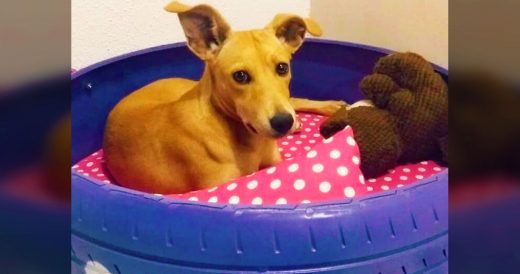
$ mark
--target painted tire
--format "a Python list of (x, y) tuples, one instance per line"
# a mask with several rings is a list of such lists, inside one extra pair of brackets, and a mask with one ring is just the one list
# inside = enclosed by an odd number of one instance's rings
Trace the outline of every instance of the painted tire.
[[(98, 267), (113, 273), (240, 273), (248, 272), (305, 273), (414, 273), (419, 271), (437, 273), (447, 273), (447, 240), (448, 224), (447, 203), (448, 178), (447, 171), (400, 189), (381, 192), (367, 197), (323, 203), (295, 205), (259, 206), (218, 205), (169, 199), (106, 184), (73, 172), (72, 177), (72, 273), (83, 273), (90, 267)], [(202, 73), (202, 64), (180, 43), (150, 49), (111, 59), (79, 71), (72, 76), (72, 161), (76, 162), (100, 147), (106, 117), (111, 108), (126, 94), (155, 79), (174, 76), (196, 79)], [(362, 77), (370, 72), (375, 61), (389, 51), (349, 43), (309, 39), (293, 58), (293, 95), (317, 99), (342, 99), (350, 102), (361, 98), (356, 86)], [(447, 71), (436, 68), (446, 79)]]

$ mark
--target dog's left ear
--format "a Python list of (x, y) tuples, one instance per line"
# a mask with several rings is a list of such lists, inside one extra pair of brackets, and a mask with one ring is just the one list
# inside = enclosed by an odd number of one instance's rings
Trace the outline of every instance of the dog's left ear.
[(177, 13), (181, 24), (188, 42), (188, 46), (197, 56), (203, 60), (208, 60), (212, 58), (216, 55), (231, 32), (231, 29), (228, 24), (220, 14), (215, 9), (208, 5), (202, 4), (191, 7), (175, 1), (173, 1), (164, 8), (167, 12)]
[(295, 15), (287, 14), (277, 14), (274, 18), (266, 27), (266, 29), (271, 29), (282, 43), (286, 44), (293, 53), (302, 45), (306, 31), (307, 32), (314, 36), (321, 36), (322, 32), (321, 28), (318, 23), (313, 20), (309, 18), (303, 18), (299, 16)]

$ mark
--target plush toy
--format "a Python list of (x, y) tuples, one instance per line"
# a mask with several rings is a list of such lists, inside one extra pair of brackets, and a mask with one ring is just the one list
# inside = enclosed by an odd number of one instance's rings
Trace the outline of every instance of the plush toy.
[(448, 88), (440, 75), (435, 72), (431, 64), (422, 57), (414, 53), (395, 53), (390, 55), (383, 57), (376, 63), (373, 74), (367, 76), (360, 82), (360, 87), (366, 98), (372, 102), (373, 106), (358, 106), (354, 105), (341, 109), (322, 124), (320, 130), (322, 135), (327, 138), (349, 125), (353, 128), (355, 137), (359, 147), (361, 156), (361, 169), (367, 178), (378, 176), (401, 163), (414, 162), (425, 160), (439, 160), (447, 162), (448, 150)]

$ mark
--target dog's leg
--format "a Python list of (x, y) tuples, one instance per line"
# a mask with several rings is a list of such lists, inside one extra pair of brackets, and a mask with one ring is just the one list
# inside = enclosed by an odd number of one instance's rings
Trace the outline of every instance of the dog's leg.
[(265, 148), (262, 153), (263, 153), (260, 165), (260, 169), (265, 169), (263, 168), (271, 167), (276, 165), (282, 161), (282, 158), (278, 149), (278, 146), (276, 141), (274, 141), (267, 144), (264, 146)]
[(340, 108), (349, 106), (343, 101), (334, 101), (336, 100), (322, 101), (311, 100), (300, 98), (290, 98), (290, 102), (294, 109), (297, 111), (313, 112), (321, 115), (330, 116), (340, 109)]

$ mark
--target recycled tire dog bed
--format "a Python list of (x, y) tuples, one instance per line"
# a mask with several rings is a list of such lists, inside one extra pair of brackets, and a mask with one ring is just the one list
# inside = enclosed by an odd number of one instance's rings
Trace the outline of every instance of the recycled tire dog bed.
[[(106, 116), (115, 104), (128, 93), (156, 79), (175, 76), (196, 79), (202, 73), (202, 63), (196, 59), (182, 43), (149, 49), (108, 60), (75, 73), (72, 78), (72, 160), (75, 165), (72, 172), (72, 269), (74, 273), (82, 273), (90, 267), (99, 267), (113, 273), (227, 273), (261, 272), (386, 273), (447, 272), (447, 171), (440, 169), (431, 176), (418, 177), (399, 188), (386, 188), (359, 197), (346, 195), (341, 199), (311, 201), (307, 203), (287, 202), (258, 203), (234, 202), (229, 198), (226, 203), (183, 197), (167, 197), (130, 190), (105, 182), (106, 178), (79, 169), (81, 164), (95, 170), (88, 157), (103, 158), (95, 154), (101, 146)], [(308, 39), (292, 61), (293, 78), (291, 88), (293, 96), (317, 99), (342, 99), (351, 103), (361, 98), (357, 86), (362, 77), (369, 73), (377, 59), (387, 54), (386, 50), (342, 42)], [(447, 71), (436, 67), (438, 72), (447, 78)]]

